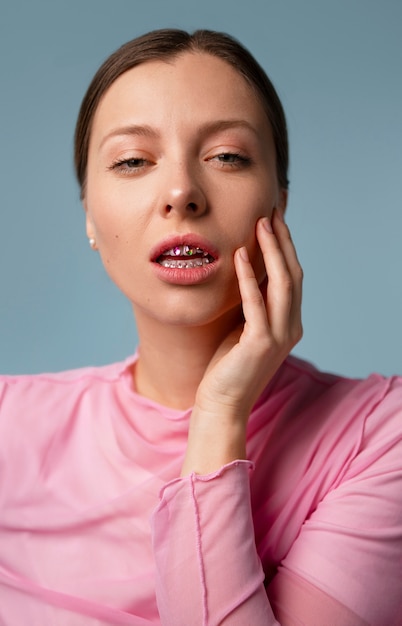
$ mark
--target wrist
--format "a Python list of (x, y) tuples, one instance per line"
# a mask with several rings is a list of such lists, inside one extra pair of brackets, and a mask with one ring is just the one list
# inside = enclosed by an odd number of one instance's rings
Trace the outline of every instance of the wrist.
[(246, 458), (246, 433), (247, 417), (237, 416), (224, 412), (220, 415), (213, 413), (202, 411), (196, 406), (191, 415), (186, 453), (181, 476), (194, 472), (198, 474), (208, 474), (235, 460)]

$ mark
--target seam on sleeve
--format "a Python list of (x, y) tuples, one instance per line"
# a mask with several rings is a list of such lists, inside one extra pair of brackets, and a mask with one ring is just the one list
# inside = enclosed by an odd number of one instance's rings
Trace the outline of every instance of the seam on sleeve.
[(202, 475), (194, 473), (172, 479), (162, 486), (159, 492), (159, 497), (162, 502), (166, 492), (169, 492), (171, 487), (175, 485), (178, 486), (193, 476), (194, 481), (206, 482), (211, 481), (221, 476), (229, 469), (240, 466), (244, 466), (248, 468), (250, 473), (254, 470), (255, 464), (251, 461), (244, 459), (239, 459), (226, 464), (219, 469), (209, 474)]
[(196, 524), (196, 549), (198, 558), (201, 582), (202, 590), (203, 623), (203, 626), (207, 626), (208, 622), (208, 616), (207, 593), (206, 586), (205, 571), (202, 552), (201, 525), (199, 511), (196, 497), (195, 488), (196, 475), (192, 472), (191, 477), (191, 493)]
[(246, 459), (237, 459), (224, 465), (217, 470), (208, 474), (198, 474), (194, 473), (194, 476), (197, 481), (202, 481), (207, 482), (215, 479), (220, 477), (227, 471), (233, 468), (241, 467), (242, 466), (248, 468), (251, 472), (254, 468), (254, 463)]

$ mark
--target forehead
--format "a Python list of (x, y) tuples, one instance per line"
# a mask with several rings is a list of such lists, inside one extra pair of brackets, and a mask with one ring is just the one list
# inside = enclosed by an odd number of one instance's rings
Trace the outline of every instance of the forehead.
[(187, 124), (191, 126), (217, 119), (242, 119), (251, 123), (259, 132), (270, 131), (268, 119), (259, 97), (243, 76), (226, 61), (205, 53), (186, 52), (173, 59), (166, 61), (148, 61), (127, 71), (117, 78), (101, 99), (94, 117), (93, 132), (110, 130), (110, 126), (140, 121), (158, 126), (177, 123)]

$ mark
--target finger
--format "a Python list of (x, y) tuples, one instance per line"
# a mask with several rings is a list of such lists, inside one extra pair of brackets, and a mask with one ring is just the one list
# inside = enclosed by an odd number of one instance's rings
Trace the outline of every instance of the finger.
[(245, 329), (247, 333), (252, 333), (256, 335), (267, 335), (268, 324), (265, 301), (259, 286), (252, 266), (250, 262), (246, 247), (237, 249), (234, 258), (235, 266), (242, 303), (244, 317), (246, 322)]
[(293, 279), (286, 262), (285, 256), (283, 252), (278, 238), (273, 230), (269, 228), (269, 224), (267, 218), (262, 218), (257, 225), (257, 237), (263, 256), (268, 279), (266, 298), (266, 308), (269, 324), (273, 332), (276, 337), (284, 337), (288, 335), (290, 317), (291, 317), (293, 293)]
[(284, 220), (281, 212), (276, 209), (274, 213), (272, 225), (284, 258), (287, 267), (292, 279), (293, 288), (292, 297), (291, 311), (290, 315), (294, 326), (299, 324), (299, 330), (300, 336), (302, 331), (301, 324), (301, 313), (302, 293), (303, 273), (291, 235), (290, 231)]

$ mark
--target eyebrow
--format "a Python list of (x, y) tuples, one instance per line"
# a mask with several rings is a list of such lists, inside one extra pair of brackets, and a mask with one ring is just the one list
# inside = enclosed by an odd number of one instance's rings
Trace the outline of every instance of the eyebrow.
[(152, 138), (157, 138), (159, 134), (157, 131), (148, 125), (139, 125), (133, 124), (114, 129), (109, 133), (101, 140), (100, 147), (101, 147), (110, 139), (114, 137), (123, 136), (140, 136)]
[[(239, 119), (229, 119), (227, 120), (218, 120), (204, 124), (199, 128), (199, 133), (202, 137), (217, 133), (221, 131), (228, 130), (235, 128), (244, 128), (257, 136), (259, 136), (258, 130), (251, 124), (245, 120)], [(101, 147), (110, 139), (115, 137), (134, 136), (148, 137), (149, 138), (155, 139), (159, 137), (159, 131), (148, 125), (142, 125), (133, 124), (117, 128), (108, 133), (101, 141), (100, 146)]]

